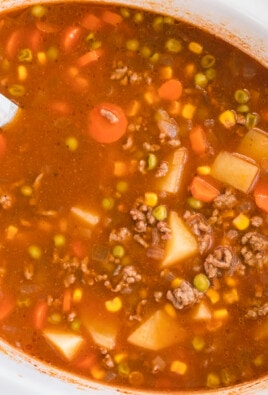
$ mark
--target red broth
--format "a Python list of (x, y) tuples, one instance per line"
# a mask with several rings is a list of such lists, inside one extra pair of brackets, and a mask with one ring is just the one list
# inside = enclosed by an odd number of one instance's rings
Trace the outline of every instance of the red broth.
[(224, 387), (258, 378), (267, 373), (268, 363), (268, 74), (266, 69), (236, 49), (196, 28), (171, 18), (138, 10), (111, 6), (75, 4), (39, 5), (0, 16), (0, 92), (20, 107), (14, 120), (1, 128), (0, 141), (1, 176), (0, 181), (0, 334), (2, 338), (24, 352), (54, 366), (84, 377), (111, 385), (154, 390), (188, 390)]

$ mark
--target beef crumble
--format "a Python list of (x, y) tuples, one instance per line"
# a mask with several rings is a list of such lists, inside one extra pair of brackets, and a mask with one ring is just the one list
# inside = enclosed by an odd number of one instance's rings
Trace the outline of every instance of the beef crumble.
[(186, 222), (192, 231), (197, 237), (198, 242), (199, 246), (199, 251), (201, 255), (202, 255), (208, 251), (211, 247), (213, 243), (213, 231), (212, 227), (207, 220), (202, 214), (196, 213), (192, 213), (188, 211), (184, 214), (184, 219), (186, 219)]
[(241, 239), (241, 243), (243, 246), (241, 249), (241, 253), (243, 260), (245, 264), (252, 267), (254, 266), (263, 267), (264, 263), (268, 262), (267, 250), (268, 252), (268, 238), (261, 234), (257, 232), (249, 232), (245, 234)]
[(228, 275), (232, 275), (236, 271), (243, 271), (243, 266), (240, 262), (238, 258), (233, 251), (229, 247), (223, 246), (216, 247), (212, 253), (207, 256), (204, 263), (204, 267), (205, 271), (209, 278), (213, 278), (221, 276), (224, 270)]
[(168, 290), (166, 296), (167, 300), (169, 300), (177, 310), (181, 310), (185, 307), (190, 306), (197, 302), (203, 295), (204, 294), (200, 292), (196, 289), (187, 281), (182, 281), (179, 287), (178, 287), (173, 290)]

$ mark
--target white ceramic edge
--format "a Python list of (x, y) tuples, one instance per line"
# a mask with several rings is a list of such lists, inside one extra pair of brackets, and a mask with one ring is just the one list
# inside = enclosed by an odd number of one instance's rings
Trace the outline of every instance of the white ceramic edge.
[[(250, 53), (268, 68), (268, 0), (262, 0), (147, 0), (146, 8), (153, 11), (157, 9), (161, 12), (168, 13), (200, 26), (205, 25), (207, 30), (218, 35), (223, 36), (246, 52)], [(85, 381), (72, 378), (71, 383), (67, 375), (47, 366), (41, 364), (15, 352), (11, 347), (0, 341), (0, 381), (1, 395), (48, 395), (50, 391), (55, 395), (94, 395), (98, 394), (108, 395), (133, 394), (132, 390), (119, 392), (116, 388), (109, 388), (96, 384), (89, 384)], [(244, 387), (242, 392), (239, 385), (236, 389), (216, 391), (212, 394), (229, 395), (237, 395), (243, 393), (245, 395), (268, 395), (268, 380), (263, 383), (260, 379), (260, 383), (252, 386), (250, 384)], [(39, 0), (0, 0), (0, 12), (12, 7), (36, 3)], [(145, 8), (144, 0), (133, 0), (134, 5)], [(115, 0), (114, 3), (128, 5), (132, 0)], [(137, 395), (143, 392), (135, 391)], [(104, 3), (111, 0), (103, 0)]]

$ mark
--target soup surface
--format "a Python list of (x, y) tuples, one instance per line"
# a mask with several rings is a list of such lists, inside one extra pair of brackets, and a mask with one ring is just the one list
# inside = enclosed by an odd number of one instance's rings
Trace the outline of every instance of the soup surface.
[(112, 385), (155, 390), (189, 390), (227, 386), (257, 378), (268, 373), (268, 72), (253, 60), (216, 38), (171, 18), (134, 9), (77, 4), (39, 5), (0, 16), (0, 92), (20, 107), (15, 118), (0, 129), (0, 336), (24, 352), (52, 365), (85, 377)]

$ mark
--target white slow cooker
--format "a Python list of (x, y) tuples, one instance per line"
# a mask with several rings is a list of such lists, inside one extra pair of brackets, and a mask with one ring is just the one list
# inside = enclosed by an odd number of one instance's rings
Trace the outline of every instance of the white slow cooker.
[[(251, 55), (268, 68), (268, 0), (262, 0), (130, 0), (114, 0), (112, 3), (139, 6), (145, 9), (162, 12), (179, 18), (204, 28), (225, 39)], [(24, 356), (0, 340), (0, 395), (47, 395), (51, 393), (55, 395), (121, 395), (133, 394), (133, 391), (107, 387), (76, 378)], [(261, 395), (268, 394), (268, 371), (267, 377), (244, 385), (239, 385), (228, 389), (216, 390), (208, 393), (212, 395)], [(13, 8), (36, 3), (36, 0), (0, 0), (0, 13)], [(134, 391), (138, 395), (151, 395), (147, 392)], [(199, 392), (195, 395), (204, 395), (209, 392)], [(43, 0), (43, 2), (53, 2), (58, 0)], [(109, 2), (109, 0), (101, 0), (105, 2)], [(99, 0), (92, 1), (101, 2)]]

